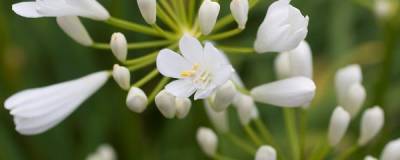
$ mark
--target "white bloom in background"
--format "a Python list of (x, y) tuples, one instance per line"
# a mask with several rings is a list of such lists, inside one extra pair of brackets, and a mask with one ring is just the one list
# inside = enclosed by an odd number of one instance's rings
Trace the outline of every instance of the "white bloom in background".
[(164, 89), (176, 97), (188, 97), (195, 93), (194, 99), (204, 99), (208, 97), (220, 86), (226, 83), (229, 79), (234, 71), (231, 65), (225, 62), (224, 58), (220, 52), (210, 43), (206, 43), (204, 49), (199, 41), (195, 38), (185, 35), (180, 41), (180, 49), (182, 56), (171, 50), (167, 49), (161, 50), (157, 58), (157, 68), (161, 74), (167, 77), (180, 79), (170, 82)]
[(386, 145), (381, 155), (380, 160), (399, 160), (400, 158), (400, 139), (398, 139), (393, 141), (392, 141), (387, 144)]
[(283, 107), (299, 107), (310, 103), (313, 98), (315, 94), (316, 86), (312, 80), (304, 77), (295, 77), (287, 79), (278, 81), (266, 84), (256, 87), (251, 90), (251, 94), (255, 101), (278, 106)]
[(395, 1), (391, 0), (374, 0), (374, 8), (373, 8), (375, 13), (378, 18), (386, 19), (391, 17), (392, 16), (396, 14), (396, 9), (397, 5)]
[(156, 22), (156, 12), (157, 4), (156, 0), (137, 0), (138, 6), (141, 13), (141, 14), (146, 22), (146, 23), (151, 24), (155, 24)]
[(107, 144), (103, 144), (97, 149), (95, 153), (89, 155), (86, 159), (87, 160), (117, 160), (116, 155), (114, 150), (113, 147)]
[(270, 52), (282, 52), (289, 51), (297, 47), (301, 41), (305, 39), (307, 35), (308, 31), (308, 24), (309, 20), (308, 16), (304, 17), (298, 9), (289, 4), (291, 0), (278, 0), (273, 3), (268, 9), (266, 16), (262, 24), (260, 25), (254, 45), (255, 50), (259, 53)]
[(127, 58), (128, 50), (127, 41), (125, 36), (121, 33), (114, 33), (111, 38), (110, 45), (112, 52), (117, 59), (121, 62), (125, 62), (126, 58)]
[(253, 98), (247, 95), (242, 94), (238, 94), (238, 95), (239, 96), (235, 97), (234, 104), (236, 107), (239, 119), (242, 125), (248, 125), (253, 118), (255, 105)]
[(230, 8), (232, 15), (233, 16), (235, 20), (238, 24), (239, 29), (245, 29), (247, 21), (248, 21), (249, 4), (248, 0), (232, 0), (230, 4)]
[(169, 119), (170, 119), (174, 118), (176, 113), (175, 100), (175, 96), (174, 96), (168, 92), (164, 90), (163, 90), (159, 92), (155, 98), (155, 103), (160, 112), (164, 115), (163, 116)]
[(211, 129), (203, 127), (200, 127), (197, 131), (197, 141), (200, 146), (200, 147), (205, 154), (210, 157), (214, 157), (215, 153), (216, 154), (218, 143), (218, 138), (217, 136)]
[(350, 114), (341, 107), (339, 106), (340, 107), (336, 107), (331, 117), (329, 128), (328, 135), (329, 142), (331, 146), (336, 146), (341, 140), (345, 134), (348, 128), (349, 124), (351, 120)]
[(128, 68), (121, 66), (117, 64), (115, 64), (113, 68), (112, 74), (114, 79), (121, 88), (125, 90), (129, 90), (130, 88), (130, 72)]
[(255, 160), (276, 160), (277, 158), (276, 151), (273, 147), (269, 146), (264, 145), (266, 146), (261, 146), (257, 151), (255, 156)]
[(93, 45), (93, 41), (86, 29), (77, 16), (64, 16), (62, 17), (57, 17), (56, 19), (57, 23), (62, 30), (70, 37), (78, 43), (84, 46), (89, 46)]
[(215, 25), (219, 14), (220, 8), (220, 6), (218, 2), (213, 2), (210, 0), (204, 0), (200, 7), (198, 15), (200, 28), (201, 30), (204, 35), (207, 35), (212, 32), (213, 29)]
[(360, 146), (364, 146), (365, 145), (373, 139), (380, 131), (383, 127), (384, 123), (384, 112), (380, 107), (376, 106), (374, 107), (366, 110), (363, 115), (361, 121), (360, 137), (359, 138), (358, 143)]
[(175, 101), (176, 111), (176, 116), (178, 119), (182, 119), (186, 117), (188, 114), (190, 110), (192, 103), (191, 105), (191, 100), (189, 98), (183, 97), (176, 97)]
[(379, 160), (376, 158), (371, 156), (367, 156), (363, 159), (366, 160)]
[(226, 110), (233, 101), (237, 93), (236, 88), (232, 81), (227, 81), (226, 83), (218, 88), (215, 93), (211, 98), (212, 105), (211, 105), (215, 111), (220, 112)]
[(227, 110), (221, 111), (222, 112), (217, 112), (211, 107), (207, 101), (206, 99), (204, 102), (204, 103), (207, 115), (210, 121), (214, 127), (218, 132), (225, 133), (229, 131), (229, 123), (228, 119)]
[(364, 87), (359, 83), (354, 83), (356, 84), (351, 85), (344, 100), (342, 105), (346, 107), (344, 108), (354, 117), (356, 116), (362, 107), (366, 99), (366, 91)]
[(141, 89), (136, 87), (132, 87), (129, 92), (126, 100), (126, 104), (130, 110), (135, 112), (138, 113), (142, 113), (146, 108), (148, 104), (148, 99), (145, 93)]
[(25, 90), (15, 94), (6, 100), (4, 105), (6, 109), (10, 110), (10, 114), (14, 116), (14, 122), (16, 126), (16, 130), (23, 135), (33, 135), (42, 133), (53, 127), (62, 121), (87, 99), (103, 86), (108, 79), (110, 75), (107, 71), (100, 71), (78, 79), (65, 82), (45, 87)]
[(95, 20), (107, 20), (110, 16), (107, 10), (99, 3), (95, 0), (35, 0), (37, 1), (23, 2), (13, 4), (12, 9), (15, 13), (21, 16), (29, 18), (50, 17), (75, 16), (78, 16), (88, 18)]

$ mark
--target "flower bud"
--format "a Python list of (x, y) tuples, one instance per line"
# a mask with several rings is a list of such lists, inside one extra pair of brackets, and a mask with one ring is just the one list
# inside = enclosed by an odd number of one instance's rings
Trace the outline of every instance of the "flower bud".
[(343, 100), (343, 105), (344, 109), (350, 113), (352, 117), (355, 117), (358, 113), (362, 106), (366, 98), (366, 92), (364, 87), (359, 83), (356, 83), (351, 86), (350, 87), (348, 90), (347, 97), (346, 95), (344, 102)]
[(114, 33), (111, 38), (111, 42), (110, 43), (111, 49), (114, 55), (120, 62), (124, 62), (126, 60), (128, 52), (127, 43), (127, 41), (125, 37), (122, 33)]
[(237, 94), (235, 86), (232, 81), (229, 81), (225, 83), (225, 84), (218, 88), (216, 92), (214, 97), (212, 98), (213, 100), (212, 106), (215, 111), (219, 112), (225, 110), (232, 102)]
[(129, 90), (130, 86), (130, 72), (128, 68), (120, 66), (121, 65), (115, 64), (113, 68), (113, 70), (112, 74), (114, 79), (121, 88), (125, 90)]
[(329, 127), (328, 136), (329, 142), (331, 146), (336, 146), (341, 140), (345, 134), (351, 120), (350, 114), (341, 107), (337, 107), (334, 111), (331, 118)]
[(255, 105), (252, 97), (243, 94), (239, 94), (235, 99), (234, 103), (237, 109), (239, 119), (242, 125), (246, 125), (249, 124), (252, 118), (254, 109)]
[(95, 153), (90, 154), (86, 159), (87, 160), (115, 160), (117, 159), (116, 154), (112, 146), (108, 145), (109, 144), (104, 144), (100, 146), (99, 146)]
[(276, 74), (278, 79), (285, 79), (291, 77), (290, 63), (289, 54), (288, 52), (282, 52), (278, 54), (279, 55), (275, 58), (274, 65)]
[(246, 24), (248, 19), (249, 3), (248, 0), (232, 0), (230, 4), (230, 8), (232, 15), (233, 16), (235, 20), (238, 24), (239, 29), (245, 29)]
[(312, 79), (313, 69), (312, 57), (312, 53), (311, 49), (309, 45), (306, 41), (302, 40), (300, 43), (296, 48), (290, 51), (289, 52), (290, 67), (291, 77), (299, 76), (303, 76)]
[(400, 158), (400, 139), (398, 139), (393, 141), (392, 141), (387, 144), (384, 149), (380, 158), (380, 160), (399, 160)]
[(276, 160), (277, 158), (276, 152), (274, 148), (270, 146), (268, 146), (264, 145), (266, 146), (261, 146), (257, 151), (255, 156), (255, 160)]
[(211, 32), (215, 25), (217, 20), (220, 9), (220, 5), (216, 2), (212, 2), (211, 0), (204, 0), (200, 7), (199, 12), (199, 22), (200, 28), (202, 32), (204, 35), (208, 35)]
[(132, 87), (129, 92), (126, 100), (126, 104), (130, 110), (131, 110), (137, 113), (142, 113), (146, 108), (148, 104), (148, 99), (145, 93), (141, 89), (136, 87)]
[(363, 159), (366, 160), (379, 160), (376, 158), (371, 156), (367, 156)]
[(213, 157), (216, 153), (218, 143), (218, 139), (217, 136), (211, 129), (202, 127), (197, 130), (197, 141), (200, 146), (200, 147), (205, 154), (210, 157)]
[(379, 133), (382, 128), (384, 124), (384, 113), (382, 109), (380, 107), (376, 106), (374, 108), (368, 109), (365, 111), (362, 117), (361, 121), (361, 125), (360, 136), (358, 142), (359, 145), (362, 146), (366, 145), (369, 142)]
[(186, 98), (176, 97), (175, 101), (176, 109), (176, 117), (180, 119), (181, 119), (185, 118), (188, 114), (190, 110), (192, 103), (191, 105), (191, 100), (188, 98)]
[(339, 105), (342, 107), (346, 100), (346, 98), (349, 92), (349, 88), (354, 84), (356, 83), (360, 83), (361, 85), (362, 79), (362, 75), (361, 68), (359, 65), (355, 64), (353, 64), (340, 69), (336, 72), (335, 79), (335, 84), (337, 97)]
[(56, 19), (57, 23), (62, 30), (71, 38), (78, 43), (84, 46), (89, 46), (93, 45), (93, 41), (90, 36), (86, 29), (77, 16), (63, 16), (61, 17), (57, 17)]
[(156, 22), (156, 11), (157, 5), (156, 0), (137, 0), (138, 6), (141, 13), (143, 17), (146, 22), (146, 23), (151, 24), (155, 24)]
[(155, 98), (155, 103), (160, 112), (164, 115), (163, 116), (169, 119), (171, 119), (175, 117), (176, 112), (175, 101), (175, 97), (171, 94), (164, 90), (163, 90), (158, 93), (158, 94)]
[(214, 127), (218, 132), (225, 133), (229, 131), (228, 117), (226, 112), (228, 111), (226, 110), (220, 112), (216, 112), (213, 108), (212, 109), (206, 99), (204, 102), (207, 115), (210, 121), (213, 125)]

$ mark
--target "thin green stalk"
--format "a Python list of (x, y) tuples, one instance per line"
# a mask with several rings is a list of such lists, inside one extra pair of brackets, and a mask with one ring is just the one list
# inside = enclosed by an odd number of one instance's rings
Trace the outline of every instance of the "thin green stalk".
[(328, 144), (326, 140), (322, 142), (320, 146), (316, 147), (315, 150), (309, 159), (312, 160), (320, 160), (325, 159), (326, 156), (329, 152), (331, 148), (329, 144)]
[(134, 59), (128, 60), (124, 63), (127, 65), (132, 65), (137, 64), (142, 62), (147, 61), (150, 59), (155, 59), (157, 57), (158, 53), (159, 52), (155, 52), (148, 54), (144, 56)]
[(173, 19), (169, 16), (167, 14), (160, 6), (161, 5), (157, 5), (157, 15), (167, 26), (175, 31), (179, 31), (179, 29)]
[(172, 33), (168, 31), (166, 31), (160, 27), (156, 24), (153, 24), (152, 26), (155, 30), (168, 39), (177, 39), (177, 38), (176, 34)]
[(180, 22), (178, 17), (167, 0), (161, 0), (159, 1), (168, 14), (175, 22), (176, 23), (180, 26), (181, 26), (181, 22)]
[(285, 108), (283, 109), (284, 113), (285, 123), (286, 124), (287, 132), (290, 141), (290, 145), (292, 152), (292, 159), (294, 160), (298, 160), (300, 159), (300, 155), (299, 140), (297, 136), (297, 131), (295, 122), (296, 122), (295, 118), (294, 109), (290, 108)]
[[(160, 47), (165, 46), (169, 44), (173, 43), (173, 41), (167, 40), (159, 40), (157, 41), (141, 42), (133, 43), (129, 43), (127, 47), (129, 48), (127, 49), (140, 49), (156, 47)], [(107, 50), (111, 48), (109, 43), (99, 43), (95, 42), (91, 47), (97, 49), (107, 49)]]
[(301, 109), (300, 112), (300, 143), (301, 159), (306, 159), (305, 155), (306, 151), (306, 145), (307, 139), (306, 141), (307, 135), (307, 122), (308, 114), (308, 110), (304, 109)]
[(349, 149), (344, 152), (338, 156), (339, 157), (335, 159), (337, 160), (347, 160), (353, 153), (357, 152), (360, 147), (356, 144), (354, 145)]
[(202, 37), (201, 39), (214, 40), (219, 40), (228, 38), (236, 35), (242, 32), (242, 30), (237, 28), (235, 29), (234, 29), (220, 33), (214, 34), (207, 36)]
[(124, 20), (113, 17), (111, 17), (106, 21), (105, 21), (107, 24), (118, 27), (129, 30), (140, 33), (142, 33), (154, 36), (163, 37), (157, 31), (150, 27), (139, 24), (137, 24), (133, 22), (131, 22)]
[(235, 54), (233, 53), (242, 54), (250, 54), (255, 53), (255, 50), (253, 48), (241, 47), (228, 46), (224, 46), (221, 45), (217, 47), (225, 52), (225, 53), (230, 54), (230, 53)]
[(149, 104), (148, 104), (149, 106), (152, 102), (153, 103), (154, 100), (157, 94), (163, 89), (165, 85), (169, 82), (170, 78), (166, 77), (163, 77), (161, 80), (153, 90), (149, 96), (148, 100)]
[(254, 143), (255, 143), (257, 147), (262, 145), (263, 144), (261, 140), (249, 125), (245, 125), (243, 126), (244, 130), (249, 137), (253, 142)]
[(275, 145), (272, 134), (270, 132), (265, 125), (261, 120), (261, 119), (258, 118), (254, 120), (256, 126), (261, 133), (261, 134), (267, 143), (273, 145), (275, 148)]
[(191, 25), (188, 27), (193, 27), (193, 22), (195, 14), (194, 15), (196, 4), (196, 0), (188, 0), (188, 23)]
[(254, 155), (256, 152), (256, 148), (255, 148), (251, 145), (249, 144), (245, 141), (231, 133), (226, 133), (228, 134), (225, 134), (227, 138), (231, 141), (236, 145), (242, 149), (242, 150), (251, 155)]
[(132, 65), (128, 67), (129, 71), (135, 71), (150, 65), (154, 63), (155, 63), (156, 59), (155, 58), (153, 59), (149, 59), (140, 63), (133, 65)]
[(186, 12), (185, 11), (185, 7), (184, 0), (176, 0), (174, 1), (178, 1), (178, 11), (180, 16), (181, 14), (181, 20), (183, 24), (188, 25), (188, 21)]
[(159, 73), (157, 69), (154, 69), (154, 70), (140, 80), (133, 85), (134, 87), (138, 87), (139, 88), (151, 80), (156, 77)]

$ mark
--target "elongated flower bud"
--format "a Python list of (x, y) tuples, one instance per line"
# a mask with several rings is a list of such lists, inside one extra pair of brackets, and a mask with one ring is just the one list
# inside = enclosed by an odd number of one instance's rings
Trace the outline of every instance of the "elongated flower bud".
[(350, 113), (352, 117), (355, 117), (358, 113), (362, 106), (365, 101), (366, 97), (366, 92), (364, 87), (359, 83), (356, 83), (349, 87), (347, 95), (345, 98), (345, 101), (343, 101), (343, 105), (344, 109)]
[(312, 79), (313, 75), (313, 71), (312, 54), (311, 48), (307, 42), (303, 40), (300, 43), (296, 48), (290, 51), (289, 50), (290, 69), (291, 75), (292, 77), (299, 76), (303, 76)]
[(225, 84), (218, 88), (213, 99), (213, 101), (212, 106), (215, 111), (219, 112), (225, 110), (232, 102), (237, 94), (235, 86), (232, 81), (229, 81), (225, 83)]
[(93, 45), (93, 41), (90, 36), (86, 29), (77, 16), (65, 16), (63, 17), (57, 17), (56, 19), (57, 23), (62, 30), (71, 38), (78, 43), (84, 46), (89, 46)]
[[(347, 96), (349, 92), (349, 88), (354, 84), (358, 83), (361, 84), (362, 80), (362, 75), (361, 68), (358, 64), (353, 64), (340, 69), (336, 72), (335, 79), (335, 83), (336, 91), (338, 102), (340, 106), (344, 106), (346, 99)], [(347, 108), (351, 108), (351, 106), (347, 106), (349, 107), (344, 107)]]
[(336, 146), (341, 140), (345, 134), (351, 120), (350, 114), (347, 112), (341, 107), (337, 107), (334, 111), (331, 118), (329, 128), (328, 134), (329, 142), (331, 146)]
[(376, 158), (371, 156), (367, 156), (363, 159), (366, 160), (379, 160)]
[(257, 151), (255, 156), (255, 160), (276, 160), (277, 158), (276, 152), (274, 148), (270, 146), (261, 146)]
[(380, 160), (399, 160), (400, 158), (400, 137), (399, 139), (389, 142), (385, 147), (380, 158)]
[(208, 35), (213, 29), (216, 23), (216, 21), (218, 17), (220, 9), (220, 5), (216, 2), (212, 2), (211, 0), (204, 0), (199, 10), (199, 20), (200, 28), (202, 32), (204, 35)]
[(283, 53), (279, 53), (277, 57), (276, 57), (274, 62), (275, 72), (277, 76), (278, 79), (285, 79), (291, 77), (290, 60), (289, 53), (287, 52), (281, 52)]
[(235, 20), (238, 24), (239, 29), (245, 29), (246, 24), (248, 19), (249, 3), (248, 0), (232, 0), (230, 4), (230, 8), (232, 15), (233, 16)]
[(171, 119), (175, 117), (176, 112), (175, 101), (175, 97), (171, 94), (164, 90), (160, 91), (162, 92), (157, 93), (159, 94), (155, 97), (155, 103), (160, 112), (164, 115), (163, 116), (169, 119)]
[(176, 117), (180, 119), (181, 119), (185, 118), (188, 114), (190, 110), (192, 103), (191, 105), (191, 100), (188, 98), (186, 98), (176, 97), (175, 101), (176, 109)]
[(227, 110), (221, 111), (222, 112), (217, 112), (212, 108), (211, 107), (207, 101), (206, 99), (204, 102), (207, 115), (210, 121), (213, 125), (216, 130), (221, 133), (225, 133), (229, 131), (229, 123), (228, 119)]
[(369, 109), (365, 111), (362, 117), (361, 123), (361, 127), (360, 136), (358, 142), (359, 145), (362, 146), (366, 144), (370, 141), (379, 133), (382, 128), (384, 124), (384, 113), (382, 109), (380, 107), (376, 106), (376, 107)]
[(254, 109), (255, 105), (252, 97), (246, 95), (240, 94), (235, 98), (234, 105), (236, 106), (239, 118), (240, 121), (242, 125), (246, 125), (249, 124), (252, 118)]
[(125, 37), (122, 33), (114, 33), (111, 38), (111, 42), (110, 43), (111, 49), (114, 55), (120, 62), (124, 62), (126, 60), (128, 52), (127, 43), (127, 41)]
[(142, 113), (146, 108), (148, 104), (148, 99), (145, 93), (141, 89), (136, 87), (132, 87), (129, 92), (126, 100), (126, 104), (130, 110), (131, 110), (137, 113)]
[(157, 4), (156, 0), (137, 0), (138, 6), (141, 13), (143, 17), (146, 22), (146, 23), (151, 24), (155, 24), (156, 22), (156, 12)]
[(211, 129), (202, 127), (197, 130), (197, 141), (200, 147), (205, 154), (210, 157), (213, 157), (216, 153), (218, 143), (218, 139), (217, 136)]
[(125, 90), (129, 90), (130, 86), (130, 72), (128, 68), (120, 66), (117, 64), (115, 64), (113, 68), (113, 70), (112, 74), (114, 79), (121, 88)]

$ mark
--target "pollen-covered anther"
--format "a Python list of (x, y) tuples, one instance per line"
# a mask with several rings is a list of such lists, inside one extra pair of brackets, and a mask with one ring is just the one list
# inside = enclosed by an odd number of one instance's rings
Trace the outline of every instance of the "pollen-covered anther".
[(190, 77), (192, 77), (197, 71), (199, 67), (199, 64), (194, 64), (191, 70), (182, 71), (180, 74), (181, 76), (185, 78)]

